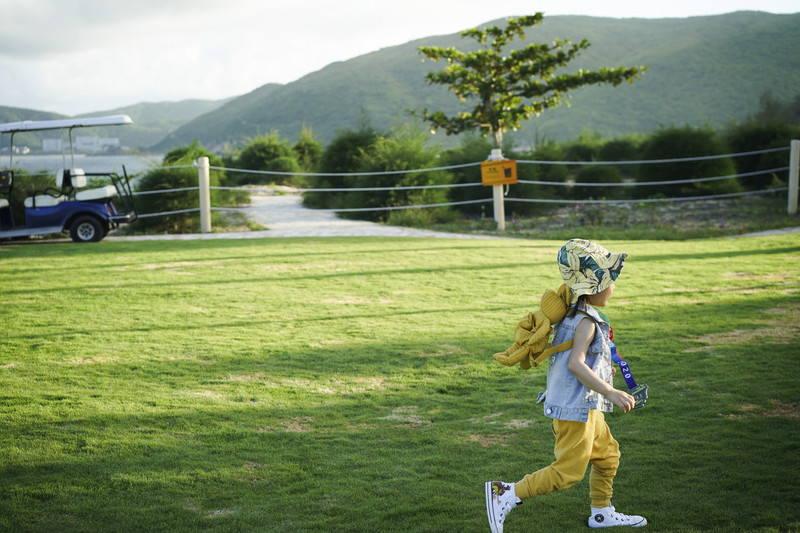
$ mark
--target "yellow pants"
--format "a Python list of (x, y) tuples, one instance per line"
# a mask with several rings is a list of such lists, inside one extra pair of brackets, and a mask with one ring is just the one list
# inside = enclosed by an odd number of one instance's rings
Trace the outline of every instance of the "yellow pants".
[(601, 508), (610, 505), (614, 477), (618, 468), (620, 455), (618, 443), (612, 436), (601, 411), (592, 410), (586, 423), (553, 419), (553, 428), (556, 438), (554, 451), (556, 460), (550, 465), (527, 476), (516, 484), (515, 491), (518, 497), (522, 499), (535, 497), (571, 487), (584, 478), (588, 464), (592, 464), (590, 479), (590, 488), (591, 506)]

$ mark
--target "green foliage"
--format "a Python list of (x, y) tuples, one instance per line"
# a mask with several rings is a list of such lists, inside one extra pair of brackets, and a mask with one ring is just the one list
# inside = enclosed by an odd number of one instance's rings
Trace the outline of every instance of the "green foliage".
[[(575, 182), (580, 183), (621, 183), (622, 179), (616, 167), (603, 165), (588, 165), (579, 167), (575, 175)], [(609, 200), (622, 198), (626, 196), (625, 187), (616, 187), (582, 186), (577, 185), (571, 188), (573, 198), (580, 200), (585, 199), (602, 199)]]
[[(650, 137), (642, 147), (642, 160), (676, 159), (722, 155), (730, 153), (724, 141), (719, 134), (709, 128), (695, 128), (687, 126), (682, 128), (674, 127), (661, 129)], [(641, 164), (636, 179), (641, 183), (727, 176), (737, 173), (731, 158), (705, 159), (692, 161), (649, 164)], [(636, 195), (689, 196), (734, 193), (744, 190), (735, 178), (721, 180), (687, 184), (680, 184), (673, 187), (656, 186), (652, 187), (637, 187)]]
[[(453, 184), (473, 184), (481, 182), (481, 171), (478, 163), (487, 159), (491, 152), (493, 145), (491, 141), (474, 133), (473, 131), (462, 137), (459, 146), (444, 151), (441, 156), (441, 166), (471, 165), (466, 167), (448, 170), (451, 175)], [(449, 200), (455, 202), (479, 200), (492, 198), (491, 188), (480, 186), (469, 186), (449, 189)], [(467, 204), (453, 207), (461, 213), (474, 216), (482, 213), (492, 202), (486, 203)]]
[[(363, 156), (371, 151), (379, 138), (379, 134), (370, 127), (363, 126), (357, 130), (341, 130), (326, 148), (323, 153), (319, 163), (319, 172), (328, 174), (349, 173), (356, 172), (360, 167)], [(348, 205), (347, 196), (351, 193), (309, 192), (304, 195), (304, 205), (314, 208), (329, 208), (344, 207)], [(346, 181), (350, 178), (337, 176), (315, 178), (315, 187), (324, 189), (337, 188), (345, 189), (356, 185)]]
[(322, 145), (314, 136), (311, 128), (304, 126), (300, 134), (299, 140), (291, 147), (299, 166), (302, 170), (308, 172), (314, 171), (319, 163), (324, 151)]
[[(423, 130), (406, 126), (395, 131), (388, 137), (379, 137), (370, 151), (364, 152), (360, 161), (359, 171), (368, 173), (423, 169), (437, 166), (440, 148), (427, 145), (427, 134)], [(447, 191), (443, 189), (414, 189), (410, 190), (362, 191), (347, 193), (348, 206), (357, 207), (383, 207), (434, 204), (447, 202)], [(404, 174), (394, 174), (355, 176), (349, 180), (353, 188), (373, 187), (410, 187), (449, 184), (452, 179), (451, 175), (442, 171), (424, 171)], [(448, 208), (431, 208), (430, 216), (436, 219), (447, 219)], [(377, 219), (386, 216), (380, 212), (358, 214), (358, 218)]]
[[(791, 126), (782, 120), (770, 119), (763, 121), (752, 119), (744, 123), (731, 126), (725, 133), (726, 140), (733, 152), (737, 153), (754, 151), (775, 148), (784, 148), (789, 146), (792, 139), (800, 138), (800, 126)], [(738, 173), (746, 173), (786, 167), (788, 163), (788, 152), (781, 151), (736, 158), (735, 162)], [(785, 186), (788, 180), (788, 171), (782, 171), (741, 178), (747, 189), (754, 190), (762, 190), (771, 186)]]
[[(236, 158), (235, 162), (236, 168), (259, 171), (284, 172), (300, 172), (300, 167), (295, 158), (295, 154), (286, 141), (280, 138), (277, 132), (250, 139), (242, 149)], [(236, 178), (238, 184), (283, 184), (292, 182), (292, 176), (265, 174), (239, 173)]]
[[(742, 123), (730, 125), (724, 133), (725, 137), (733, 152), (739, 153), (776, 148), (784, 148), (790, 145), (791, 140), (800, 138), (800, 92), (790, 103), (780, 102), (772, 95), (771, 91), (767, 91), (760, 97), (759, 110)], [(781, 151), (736, 158), (735, 162), (739, 173), (748, 173), (784, 167), (788, 166), (788, 153)], [(770, 173), (744, 178), (743, 181), (747, 188), (753, 190), (762, 190), (769, 187), (778, 187), (785, 186), (788, 180), (788, 171)]]
[[(194, 190), (139, 195), (135, 197), (137, 211), (144, 215), (155, 213), (179, 211), (198, 208), (199, 202), (197, 167), (186, 168), (157, 168), (146, 173), (135, 185), (135, 191), (142, 192), (192, 188)], [(178, 233), (197, 232), (200, 228), (199, 214), (194, 212), (139, 218), (132, 226), (131, 231), (151, 233)], [(223, 167), (222, 159), (205, 149), (199, 142), (195, 141), (191, 145), (175, 148), (166, 154), (163, 161), (163, 167), (182, 167), (193, 164), (199, 157), (208, 157), (210, 166), (215, 167)], [(212, 189), (210, 193), (211, 205), (216, 206), (234, 205), (248, 201), (246, 193)], [(210, 187), (219, 186), (225, 179), (225, 175), (219, 171), (211, 171), (209, 177)]]
[(464, 30), (461, 35), (475, 40), (481, 47), (475, 52), (463, 52), (453, 48), (422, 46), (419, 51), (433, 61), (445, 60), (448, 65), (442, 70), (428, 73), (425, 78), (429, 84), (445, 86), (471, 109), (452, 114), (441, 111), (429, 112), (427, 108), (421, 112), (422, 118), (436, 128), (440, 128), (451, 134), (477, 130), (486, 135), (492, 135), (497, 149), (502, 147), (503, 132), (521, 128), (523, 122), (547, 109), (560, 105), (569, 91), (588, 85), (605, 84), (616, 86), (625, 81), (632, 83), (647, 67), (638, 67), (609, 69), (604, 67), (594, 71), (580, 69), (576, 72), (556, 74), (557, 70), (567, 67), (590, 43), (585, 38), (577, 45), (568, 40), (557, 39), (551, 44), (530, 44), (520, 49), (507, 50), (508, 44), (516, 38), (524, 41), (526, 29), (540, 24), (544, 17), (543, 13), (507, 19), (505, 28), (494, 26)]

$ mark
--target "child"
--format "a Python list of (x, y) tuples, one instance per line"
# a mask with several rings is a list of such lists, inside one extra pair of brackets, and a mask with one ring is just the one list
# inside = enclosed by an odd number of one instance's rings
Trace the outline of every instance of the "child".
[(602, 413), (612, 411), (615, 404), (626, 413), (634, 407), (634, 397), (613, 387), (613, 374), (609, 340), (609, 326), (592, 306), (604, 307), (614, 292), (614, 283), (621, 271), (627, 254), (613, 254), (594, 242), (573, 238), (558, 251), (557, 260), (564, 283), (571, 289), (569, 310), (565, 318), (555, 325), (552, 346), (574, 338), (572, 349), (554, 353), (549, 360), (546, 391), (539, 394), (538, 404), (544, 401), (544, 415), (553, 420), (553, 431), (556, 437), (554, 463), (514, 483), (486, 482), (485, 487), (488, 519), (492, 533), (502, 533), (506, 515), (524, 500), (571, 487), (584, 478), (588, 463), (592, 464), (590, 479), (591, 513), (588, 524), (592, 528), (619, 526), (641, 527), (648, 523), (644, 517), (619, 514), (611, 503), (613, 481), (619, 462), (619, 445), (611, 435)]

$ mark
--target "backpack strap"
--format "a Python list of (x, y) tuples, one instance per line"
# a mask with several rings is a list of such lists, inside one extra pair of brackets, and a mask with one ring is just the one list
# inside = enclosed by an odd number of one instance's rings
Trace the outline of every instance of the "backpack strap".
[(543, 350), (541, 354), (537, 356), (534, 360), (537, 365), (548, 358), (555, 353), (569, 349), (573, 346), (574, 340), (573, 338), (558, 345), (554, 346), (549, 345), (545, 350)]
[[(555, 346), (551, 346), (548, 342), (546, 349), (539, 355), (534, 360), (537, 365), (548, 358), (555, 353), (571, 349), (574, 343), (574, 338), (566, 341)], [(587, 313), (580, 310), (576, 310), (576, 312), (585, 316), (593, 320), (591, 316)]]

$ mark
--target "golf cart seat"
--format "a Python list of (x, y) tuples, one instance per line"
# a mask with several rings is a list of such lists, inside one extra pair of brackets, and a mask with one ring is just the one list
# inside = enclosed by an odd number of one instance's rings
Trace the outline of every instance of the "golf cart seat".
[(67, 199), (64, 195), (55, 196), (45, 194), (29, 197), (24, 200), (24, 205), (26, 208), (49, 207), (58, 205)]
[(92, 201), (108, 199), (114, 197), (117, 193), (116, 187), (112, 185), (106, 185), (108, 186), (97, 188), (89, 189), (77, 192), (75, 193), (75, 199), (79, 201)]
[(65, 178), (67, 178), (72, 188), (75, 189), (86, 187), (87, 183), (87, 179), (84, 170), (80, 168), (75, 168), (71, 169), (65, 169), (56, 174), (56, 187), (63, 190), (63, 183)]
[[(80, 201), (92, 201), (103, 200), (111, 198), (117, 194), (116, 186), (108, 185), (103, 187), (88, 189), (75, 192), (75, 200)], [(57, 176), (57, 186), (60, 188), (64, 178), (68, 178), (73, 189), (78, 189), (87, 186), (87, 179), (84, 170), (79, 168), (76, 168), (63, 171)], [(58, 179), (61, 176), (61, 180)]]
[[(64, 194), (37, 194), (24, 200), (24, 206), (28, 208), (49, 207), (56, 206), (68, 199)], [(61, 170), (56, 175), (56, 187), (60, 193), (64, 193), (64, 178), (68, 177), (73, 188), (76, 187), (86, 186), (86, 176), (82, 169)], [(46, 193), (48, 191), (41, 191)], [(53, 190), (52, 188), (47, 190)]]

